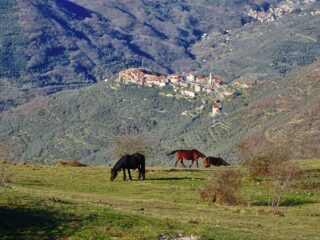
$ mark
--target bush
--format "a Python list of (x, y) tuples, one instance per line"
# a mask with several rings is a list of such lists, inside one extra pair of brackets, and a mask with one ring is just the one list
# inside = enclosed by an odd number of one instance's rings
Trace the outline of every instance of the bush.
[(13, 163), (8, 159), (13, 159), (14, 157), (15, 152), (14, 149), (11, 144), (7, 141), (1, 141), (0, 144), (0, 187), (2, 186), (6, 186), (7, 184), (12, 182), (13, 173), (10, 171), (9, 166), (9, 165)]
[(5, 186), (9, 183), (13, 182), (12, 181), (13, 174), (12, 173), (9, 169), (8, 166), (9, 163), (6, 161), (0, 161), (0, 187)]
[(254, 149), (250, 148), (245, 141), (241, 141), (236, 144), (236, 146), (241, 158), (241, 163), (245, 168), (247, 172), (248, 176), (254, 178), (262, 176), (266, 177), (272, 175), (274, 171), (278, 169), (281, 165), (289, 160), (289, 156), (287, 150), (285, 149), (271, 144), (266, 147), (261, 147)]
[(256, 178), (262, 176), (271, 181), (271, 184), (269, 192), (268, 203), (269, 206), (278, 207), (284, 199), (285, 195), (285, 191), (294, 186), (296, 182), (300, 179), (301, 175), (301, 169), (289, 162), (289, 154), (287, 150), (283, 147), (278, 146), (271, 143), (265, 147), (250, 148), (248, 144), (243, 141), (239, 141), (236, 146), (239, 152), (242, 159), (242, 165), (245, 167), (247, 175), (252, 178)]
[(246, 159), (242, 163), (245, 167), (250, 177), (267, 176), (268, 176), (272, 175), (277, 168), (281, 165), (286, 162), (287, 159), (286, 159), (285, 155), (282, 155), (276, 152), (271, 152), (267, 153), (262, 153), (258, 154)]
[(60, 160), (59, 162), (58, 160), (58, 165), (64, 166), (75, 167), (85, 167), (86, 165), (81, 163), (77, 160)]
[(269, 196), (268, 205), (274, 207), (278, 207), (284, 199), (284, 195), (285, 191), (295, 185), (296, 181), (300, 179), (301, 175), (301, 169), (298, 167), (291, 164), (287, 162), (285, 162), (280, 165), (277, 166), (277, 168), (273, 168), (271, 174), (270, 172), (270, 177), (272, 181), (271, 190), (270, 188)]
[(320, 191), (320, 171), (319, 173), (317, 169), (311, 169), (313, 170), (309, 170), (303, 171), (301, 178), (301, 180), (298, 185), (298, 188), (303, 191), (306, 192), (315, 191), (313, 190)]
[(240, 203), (241, 201), (239, 194), (240, 187), (241, 183), (241, 176), (238, 171), (231, 169), (226, 170), (221, 170), (215, 175), (210, 184), (205, 188), (200, 191), (200, 195), (202, 199), (212, 202), (216, 202), (222, 204), (235, 205)]

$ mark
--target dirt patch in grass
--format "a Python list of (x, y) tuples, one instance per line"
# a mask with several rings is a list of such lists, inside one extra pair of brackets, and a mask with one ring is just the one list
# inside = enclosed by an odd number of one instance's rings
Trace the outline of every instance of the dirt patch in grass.
[(62, 166), (77, 167), (86, 167), (86, 165), (81, 163), (77, 160), (59, 160), (57, 163), (57, 165)]

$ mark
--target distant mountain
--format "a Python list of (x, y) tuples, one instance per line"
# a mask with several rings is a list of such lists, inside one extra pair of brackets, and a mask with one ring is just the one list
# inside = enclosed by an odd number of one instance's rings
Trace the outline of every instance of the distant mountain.
[[(256, 21), (247, 14), (249, 9), (262, 12), (285, 1), (279, 0), (222, 0), (218, 1), (206, 0), (149, 1), (141, 0), (131, 1), (123, 0), (119, 1), (59, 0), (2, 0), (0, 4), (1, 17), (0, 30), (0, 78), (3, 92), (11, 92), (10, 97), (0, 92), (0, 111), (24, 103), (34, 96), (50, 94), (64, 89), (77, 88), (99, 81), (129, 67), (144, 66), (158, 72), (165, 73), (201, 70), (205, 72), (213, 70), (225, 76), (229, 80), (265, 69), (267, 75), (278, 76), (278, 72), (283, 73), (295, 66), (309, 64), (317, 53), (319, 41), (317, 37), (308, 38), (309, 34), (314, 35), (318, 32), (317, 21), (309, 22), (310, 9), (304, 9), (309, 15), (301, 19), (305, 24), (287, 23), (293, 21), (284, 17), (282, 23), (266, 26), (278, 38), (273, 38), (269, 41), (262, 40), (263, 45), (255, 45), (255, 52), (245, 42), (248, 37), (250, 45), (262, 27), (255, 28), (256, 23), (249, 28), (243, 28), (244, 24)], [(224, 53), (229, 46), (219, 46), (219, 39), (211, 38), (216, 33), (224, 33), (226, 29), (239, 33), (240, 39), (230, 46), (234, 54)], [(289, 27), (292, 33), (302, 40), (291, 44), (287, 37), (283, 40), (276, 34)], [(265, 60), (255, 68), (245, 67), (245, 63), (251, 63), (257, 54)], [(283, 50), (287, 54), (301, 59), (298, 64), (287, 59), (283, 68)], [(274, 64), (269, 73), (265, 63), (269, 61)], [(203, 36), (210, 35), (210, 41), (204, 41)], [(277, 54), (272, 60), (269, 55), (272, 51)], [(317, 8), (319, 4), (314, 2), (313, 8)], [(312, 29), (306, 26), (312, 22)], [(270, 36), (266, 30), (263, 36)], [(304, 51), (307, 49), (317, 49), (314, 51)]]
[[(275, 21), (248, 25), (238, 29), (223, 33), (216, 32), (208, 35), (205, 39), (195, 44), (192, 48), (192, 53), (195, 55), (198, 62), (204, 62), (201, 67), (203, 72), (211, 71), (222, 76), (227, 80), (241, 79), (254, 81), (258, 80), (277, 79), (284, 76), (295, 68), (308, 65), (319, 59), (320, 53), (320, 10), (318, 15), (312, 15), (311, 11), (302, 13), (298, 13), (283, 17)], [(320, 9), (320, 3), (314, 8), (315, 9)]]

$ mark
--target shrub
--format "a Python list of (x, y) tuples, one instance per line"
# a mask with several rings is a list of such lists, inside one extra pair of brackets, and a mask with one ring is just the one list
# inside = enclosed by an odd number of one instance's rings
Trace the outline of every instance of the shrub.
[(301, 180), (298, 185), (298, 188), (303, 191), (308, 192), (316, 190), (316, 191), (320, 191), (320, 171), (319, 173), (317, 169), (311, 169), (313, 170), (308, 170), (304, 171), (301, 177)]
[(261, 176), (268, 176), (272, 175), (274, 171), (278, 169), (281, 165), (289, 160), (289, 156), (287, 150), (283, 148), (270, 144), (265, 147), (260, 147), (256, 149), (253, 149), (248, 146), (246, 142), (240, 140), (236, 145), (238, 151), (240, 155), (241, 160), (241, 164), (245, 167), (248, 175), (253, 178)]
[(0, 142), (0, 186), (7, 186), (5, 185), (11, 182), (12, 182), (13, 173), (10, 170), (8, 165), (13, 163), (9, 159), (14, 159), (14, 150), (12, 146), (9, 142), (5, 141), (1, 141), (3, 142)]
[(11, 164), (13, 163), (9, 160), (5, 159), (1, 159), (0, 162), (0, 164)]
[(264, 147), (257, 147), (257, 149), (251, 148), (249, 146), (245, 141), (239, 141), (236, 146), (239, 152), (242, 159), (242, 164), (245, 168), (247, 173), (249, 177), (256, 178), (262, 176), (269, 180), (270, 180), (271, 184), (269, 192), (268, 201), (268, 206), (278, 207), (282, 203), (285, 196), (285, 191), (294, 186), (298, 179), (299, 180), (301, 175), (301, 171), (299, 167), (294, 165), (288, 161), (289, 159), (289, 153), (284, 147), (278, 146), (274, 144), (270, 144)]
[(15, 144), (17, 143), (7, 140), (5, 141), (0, 141), (0, 162), (3, 163), (10, 163), (11, 165), (11, 160), (13, 160), (17, 154), (17, 148), (15, 148)]
[(249, 176), (253, 177), (262, 176), (269, 176), (273, 174), (275, 170), (279, 168), (282, 164), (286, 162), (286, 156), (278, 153), (276, 152), (268, 152), (264, 153), (260, 153), (244, 160), (242, 163), (245, 167), (247, 171)]
[(285, 195), (284, 196), (285, 191), (295, 185), (296, 181), (300, 179), (301, 175), (301, 170), (300, 168), (289, 163), (285, 162), (280, 165), (277, 166), (277, 168), (273, 168), (271, 174), (270, 172), (270, 177), (272, 181), (270, 190), (269, 195), (268, 205), (273, 207), (277, 207), (281, 204), (283, 200)]
[(9, 169), (8, 167), (8, 163), (5, 161), (0, 161), (0, 187), (3, 186), (7, 186), (5, 185), (12, 182), (13, 173), (12, 175), (12, 173)]
[(86, 165), (81, 163), (77, 160), (60, 160), (59, 162), (58, 160), (58, 165), (64, 166), (77, 167), (85, 167)]
[(220, 170), (214, 177), (209, 185), (205, 188), (200, 191), (200, 195), (203, 200), (205, 200), (222, 204), (235, 205), (240, 203), (241, 201), (239, 194), (240, 187), (241, 183), (241, 176), (238, 171), (231, 169), (226, 170)]

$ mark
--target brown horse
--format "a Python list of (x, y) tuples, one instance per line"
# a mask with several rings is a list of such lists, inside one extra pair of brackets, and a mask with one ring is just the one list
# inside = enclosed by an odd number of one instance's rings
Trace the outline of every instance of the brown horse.
[(229, 166), (230, 164), (226, 162), (226, 161), (219, 157), (205, 157), (203, 161), (204, 165), (206, 168), (212, 166), (210, 165), (217, 166)]
[(175, 150), (169, 153), (169, 155), (176, 153), (176, 157), (175, 168), (180, 160), (182, 164), (185, 168), (186, 167), (183, 162), (183, 160), (192, 160), (192, 164), (188, 167), (191, 168), (195, 160), (198, 168), (198, 160), (201, 156), (201, 158), (205, 158), (206, 156), (202, 153), (195, 149), (190, 150), (186, 150), (180, 149), (182, 150)]

